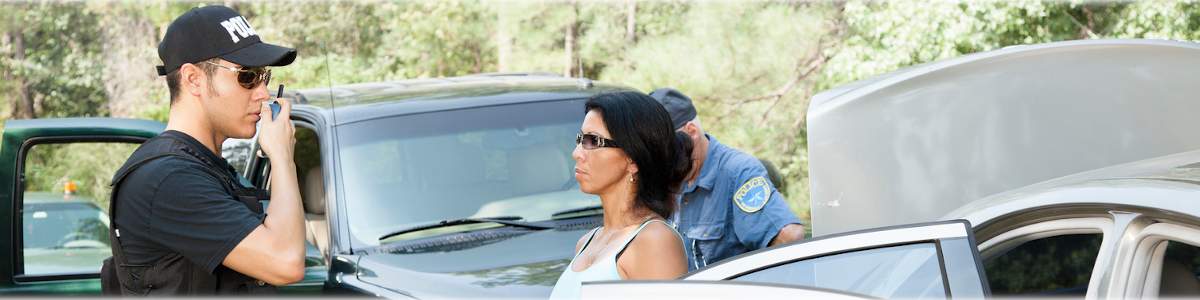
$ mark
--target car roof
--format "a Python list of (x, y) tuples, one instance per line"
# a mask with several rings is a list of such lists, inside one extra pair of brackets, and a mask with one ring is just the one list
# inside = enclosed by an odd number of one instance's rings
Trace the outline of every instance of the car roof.
[(994, 221), (1007, 214), (1037, 209), (1071, 205), (1075, 206), (1096, 205), (1130, 207), (1139, 207), (1162, 212), (1193, 221), (1200, 221), (1200, 201), (1188, 201), (1200, 197), (1200, 149), (1112, 166), (1065, 176), (984, 197), (962, 206), (946, 214), (942, 219), (966, 219), (976, 225)]
[(585, 78), (568, 78), (546, 73), (495, 73), (443, 78), (419, 79), (340, 85), (329, 88), (304, 89), (297, 93), (300, 99), (297, 109), (313, 110), (334, 117), (339, 125), (383, 117), (472, 107), (570, 99), (583, 99), (599, 93), (634, 90), (626, 87), (595, 82)]
[(77, 204), (87, 206), (97, 207), (90, 198), (80, 195), (73, 195), (70, 200), (64, 199), (63, 193), (59, 193), (40, 191), (34, 192), (25, 192), (23, 196), (23, 202), (25, 205), (36, 204)]
[(1063, 176), (1200, 148), (1200, 119), (1193, 113), (1200, 110), (1200, 85), (1194, 84), (1196, 71), (1200, 69), (1200, 43), (1161, 40), (1085, 40), (1009, 47), (910, 67), (819, 93), (813, 97), (807, 118), (813, 227), (815, 235), (938, 219), (950, 211), (978, 199)]

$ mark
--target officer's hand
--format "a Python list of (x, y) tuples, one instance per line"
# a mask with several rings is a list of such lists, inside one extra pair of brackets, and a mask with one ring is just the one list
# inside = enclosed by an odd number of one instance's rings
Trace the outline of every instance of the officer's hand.
[(269, 106), (269, 101), (264, 101), (262, 109), (260, 112), (260, 122), (261, 122), (258, 142), (261, 148), (266, 155), (273, 160), (280, 160), (286, 162), (292, 161), (295, 141), (294, 132), (294, 126), (290, 120), (291, 100), (279, 97), (278, 102), (281, 107), (280, 111), (273, 121), (271, 118), (271, 110)]

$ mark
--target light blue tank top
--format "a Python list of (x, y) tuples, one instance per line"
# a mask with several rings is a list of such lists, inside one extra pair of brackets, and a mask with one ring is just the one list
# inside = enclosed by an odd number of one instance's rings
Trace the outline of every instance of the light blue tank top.
[[(573, 270), (577, 258), (590, 244), (597, 232), (603, 228), (599, 227), (591, 231), (590, 236), (578, 253), (576, 253), (570, 264), (566, 268), (558, 280), (551, 294), (550, 299), (579, 299), (582, 282), (616, 280), (622, 280), (617, 268), (617, 255), (623, 252), (628, 245), (646, 226), (652, 222), (667, 223), (657, 219), (652, 219), (644, 222), (624, 241), (619, 250), (605, 256), (598, 258), (587, 268), (578, 272)], [(681, 236), (676, 232), (676, 236), (682, 240)]]

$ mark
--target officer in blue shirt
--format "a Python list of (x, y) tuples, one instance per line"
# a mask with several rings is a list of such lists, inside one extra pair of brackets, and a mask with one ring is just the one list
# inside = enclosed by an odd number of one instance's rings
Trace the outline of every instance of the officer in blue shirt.
[(804, 225), (789, 209), (784, 198), (774, 187), (763, 164), (755, 157), (719, 143), (716, 138), (703, 132), (691, 99), (674, 89), (662, 88), (649, 94), (661, 103), (669, 112), (675, 129), (686, 133), (693, 138), (694, 149), (692, 158), (696, 164), (678, 200), (675, 215), (670, 218), (677, 230), (683, 235), (690, 272), (727, 258), (758, 249), (802, 239), (804, 235)]

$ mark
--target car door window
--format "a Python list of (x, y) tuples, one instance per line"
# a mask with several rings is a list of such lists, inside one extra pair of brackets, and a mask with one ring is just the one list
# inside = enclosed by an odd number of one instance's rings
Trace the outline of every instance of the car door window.
[(34, 145), (26, 152), (23, 167), (24, 185), (21, 200), (21, 274), (31, 276), (62, 274), (81, 274), (98, 273), (103, 260), (111, 255), (108, 232), (109, 219), (106, 213), (108, 207), (111, 177), (139, 144), (115, 143), (71, 143)]
[(833, 290), (884, 298), (947, 298), (952, 297), (983, 298), (988, 296), (977, 249), (970, 223), (963, 220), (947, 221), (888, 227), (818, 237), (787, 245), (760, 250), (716, 263), (685, 276), (683, 280), (729, 280)]
[(1028, 241), (1001, 253), (985, 257), (983, 261), (992, 294), (998, 296), (1075, 296), (1082, 297), (1086, 294), (1090, 277), (1098, 255), (1102, 239), (1102, 233), (1092, 234), (1071, 234), (1054, 236)]
[[(305, 277), (299, 282), (279, 287), (281, 293), (290, 294), (305, 294), (320, 293), (325, 280), (329, 271), (327, 261), (330, 257), (330, 227), (326, 209), (324, 171), (321, 165), (321, 149), (318, 134), (308, 122), (295, 121), (295, 140), (293, 156), (297, 174), (297, 181), (304, 213), (305, 241)], [(243, 142), (234, 143), (226, 142), (226, 148), (241, 151), (236, 155), (225, 154), (233, 165), (232, 159), (243, 159), (242, 166), (237, 166), (240, 172), (245, 169), (247, 182), (260, 188), (271, 190), (270, 164), (269, 157), (257, 157), (258, 147), (245, 143), (254, 143), (254, 140), (242, 140)]]
[(846, 291), (883, 298), (921, 298), (926, 299), (945, 298), (946, 294), (939, 262), (938, 252), (934, 243), (919, 243), (914, 244), (873, 249), (832, 255), (792, 262), (750, 273), (734, 279), (740, 281), (786, 284)]
[(222, 145), (221, 155), (238, 173), (246, 177), (247, 167), (251, 160), (254, 148), (252, 147), (256, 141), (252, 139), (239, 139), (229, 138)]
[(1192, 298), (1200, 296), (1200, 248), (1188, 244), (1175, 241), (1169, 241), (1162, 258), (1162, 264), (1158, 297), (1183, 297)]

